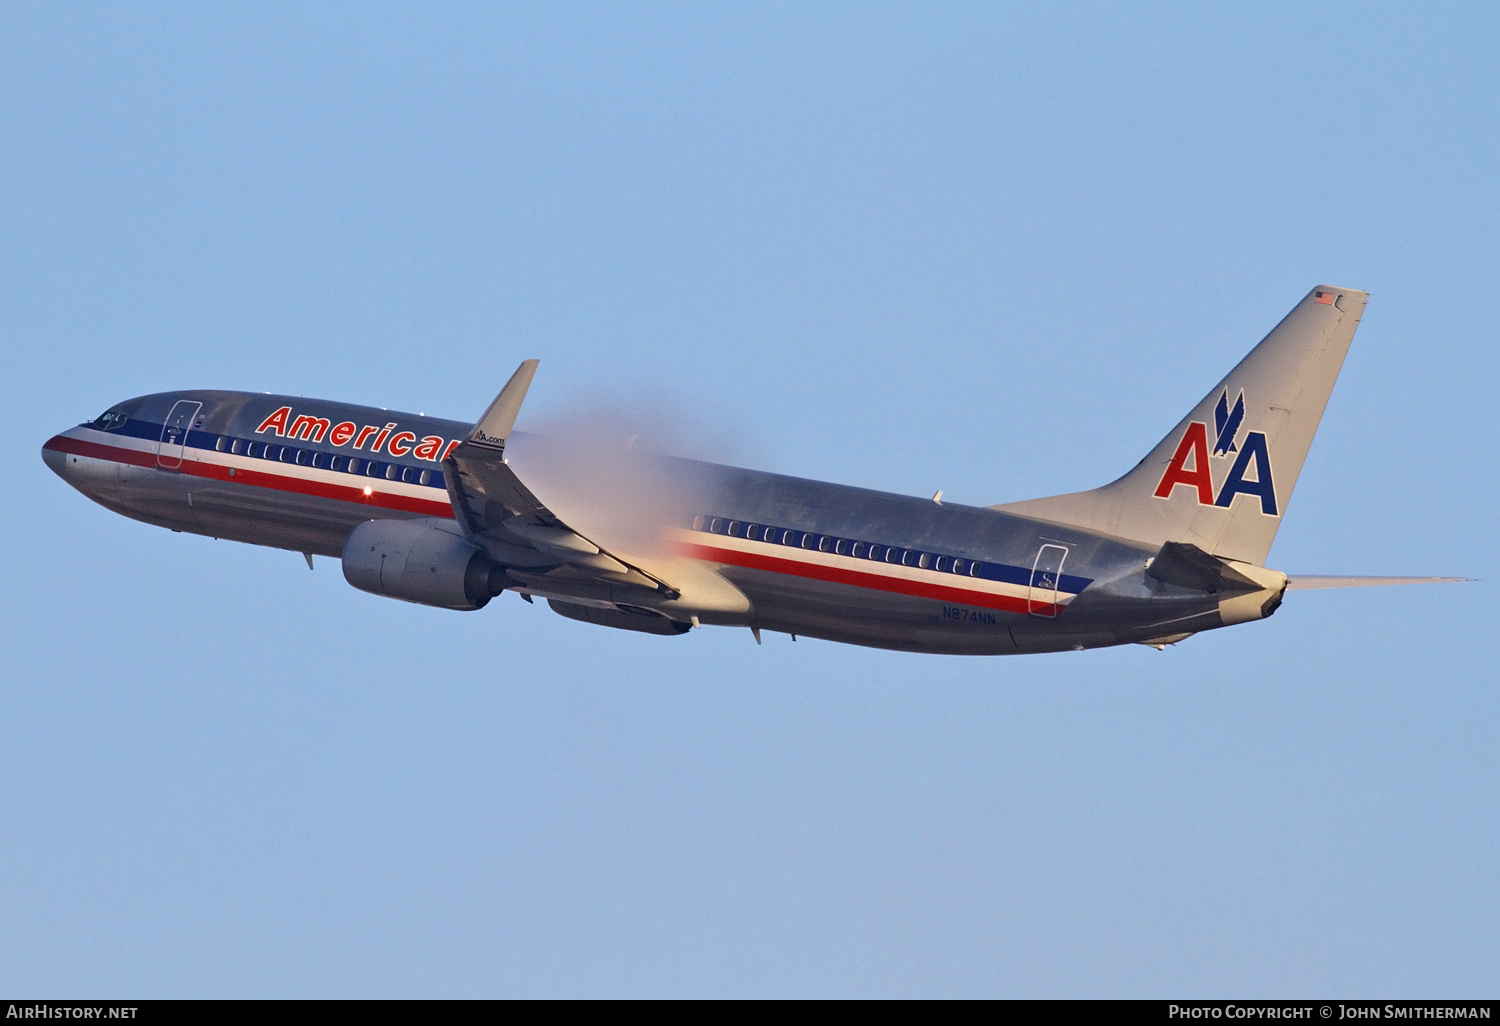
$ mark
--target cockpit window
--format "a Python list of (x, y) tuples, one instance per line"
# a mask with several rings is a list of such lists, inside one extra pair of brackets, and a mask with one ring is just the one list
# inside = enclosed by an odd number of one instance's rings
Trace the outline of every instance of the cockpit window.
[(89, 424), (96, 429), (110, 431), (118, 428), (126, 423), (128, 416), (121, 411), (109, 410)]

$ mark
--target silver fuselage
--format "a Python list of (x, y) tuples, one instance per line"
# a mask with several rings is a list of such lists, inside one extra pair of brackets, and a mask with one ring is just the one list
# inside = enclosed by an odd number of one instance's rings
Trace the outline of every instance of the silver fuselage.
[[(742, 590), (751, 604), (744, 626), (882, 648), (960, 654), (1047, 652), (1169, 639), (1224, 625), (1214, 596), (1159, 581), (1144, 572), (1155, 550), (1123, 539), (1003, 512), (694, 461), (667, 460), (693, 481), (694, 502), (670, 513), (681, 549)], [(453, 518), (440, 460), (471, 429), (467, 423), (332, 402), (226, 390), (158, 393), (119, 404), (105, 418), (64, 431), (45, 443), (47, 465), (89, 498), (126, 516), (172, 530), (338, 558), (352, 529), (368, 519)], [(555, 598), (590, 597), (589, 588), (521, 568), (517, 590)], [(278, 409), (293, 413), (275, 422)]]

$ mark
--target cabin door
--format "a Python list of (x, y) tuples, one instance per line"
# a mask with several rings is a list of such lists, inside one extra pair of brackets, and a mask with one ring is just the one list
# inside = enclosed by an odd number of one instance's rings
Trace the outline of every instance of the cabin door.
[(158, 446), (157, 457), (157, 464), (160, 469), (179, 472), (183, 462), (184, 448), (188, 433), (203, 403), (187, 400), (182, 400), (175, 403), (165, 421)]

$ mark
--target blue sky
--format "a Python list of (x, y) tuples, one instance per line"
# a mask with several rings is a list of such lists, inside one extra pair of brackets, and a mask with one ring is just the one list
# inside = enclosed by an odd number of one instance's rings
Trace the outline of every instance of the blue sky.
[[(1500, 962), (1494, 418), (1500, 16), (1491, 5), (1026, 6), (720, 5), (36, 5), (0, 11), (0, 328), (11, 398), (2, 408), (5, 583), (0, 622), (0, 991), (105, 996), (878, 995), (1115, 996), (1493, 994)], [(108, 514), (53, 477), (37, 457), (45, 437), (131, 395), (192, 386), (268, 390), (473, 418), (523, 357), (543, 361), (521, 424), (607, 403), (671, 425), (694, 450), (766, 469), (981, 504), (1091, 487), (1130, 468), (1314, 283), (1374, 294), (1269, 562), (1286, 572), (1472, 574), (1480, 585), (1293, 594), (1273, 620), (1200, 636), (1164, 653), (1141, 648), (991, 660), (893, 654), (721, 629), (668, 639), (590, 628), (505, 595), (475, 615), (416, 608), (353, 591), (331, 561), (174, 534)]]

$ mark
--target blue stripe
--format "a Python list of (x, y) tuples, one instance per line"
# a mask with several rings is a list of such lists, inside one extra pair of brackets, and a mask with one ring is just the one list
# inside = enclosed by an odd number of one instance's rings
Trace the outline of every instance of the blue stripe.
[[(872, 545), (882, 551), (880, 562), (889, 562), (883, 556), (891, 549), (912, 553), (913, 565), (924, 555), (928, 556), (931, 572), (983, 579), (1025, 587), (1031, 585), (1032, 571), (1027, 568), (951, 555), (813, 533), (761, 524), (752, 525), (725, 517), (703, 516), (701, 527), (694, 527), (695, 516), (688, 514), (681, 521), (683, 527), (705, 533), (726, 534), (729, 524), (737, 525), (736, 537), (745, 537), (747, 527), (757, 527), (761, 544), (784, 546), (787, 533), (794, 535), (793, 545), (800, 548), (808, 534), (813, 538), (812, 547), (816, 549), (824, 538), (832, 551), (840, 541), (850, 548), (857, 543), (868, 551)], [(252, 445), (260, 446), (256, 453), (271, 451), (276, 455), (270, 462), (282, 462), (328, 470), (328, 466), (317, 468), (310, 463), (296, 464), (298, 452), (350, 459), (358, 459), (361, 464), (359, 472), (351, 476), (384, 478), (388, 466), (429, 472), (428, 487), (447, 491), (443, 471), (419, 464), (374, 460), (325, 448), (311, 449), (190, 429), (186, 437), (186, 447), (207, 451), (227, 452), (235, 441), (240, 441), (243, 458), (265, 459), (263, 455), (250, 456), (246, 450)], [(158, 443), (165, 425), (132, 418), (107, 432)], [(1093, 579), (1062, 574), (1057, 582), (1059, 590), (1078, 595)], [(962, 561), (964, 572), (934, 569), (939, 559), (946, 559), (950, 568), (956, 559)], [(708, 530), (716, 521), (724, 528), (716, 532)], [(869, 557), (849, 555), (850, 559), (869, 561)], [(773, 532), (774, 541), (766, 541), (766, 530)], [(218, 449), (219, 439), (224, 439), (224, 449)], [(95, 427), (96, 421), (82, 426)]]
[[(233, 443), (239, 441), (241, 450), (238, 455), (248, 458), (265, 459), (261, 454), (269, 450), (276, 455), (268, 462), (279, 462), (319, 469), (331, 470), (330, 466), (317, 467), (311, 462), (297, 464), (297, 453), (306, 452), (310, 462), (313, 454), (358, 459), (361, 467), (355, 476), (385, 479), (387, 468), (393, 466), (406, 470), (425, 471), (429, 473), (428, 487), (446, 491), (445, 476), (434, 464), (410, 463), (388, 460), (376, 460), (357, 454), (349, 454), (326, 448), (310, 448), (284, 445), (277, 441), (266, 442), (261, 440), (240, 438), (193, 429), (186, 433), (185, 444), (187, 448), (228, 453)], [(105, 433), (112, 435), (121, 435), (156, 443), (161, 440), (165, 424), (132, 418)], [(250, 456), (247, 450), (251, 444), (260, 446), (255, 456)], [(97, 422), (89, 422), (81, 426), (97, 428)], [(218, 449), (220, 438), (224, 443), (224, 449)], [(404, 483), (420, 484), (419, 479)], [(332, 472), (349, 473), (343, 469)]]
[[(687, 514), (681, 518), (680, 525), (686, 529), (702, 533), (743, 538), (769, 546), (805, 549), (865, 562), (877, 562), (928, 570), (934, 573), (976, 578), (1026, 587), (1032, 584), (1033, 571), (1027, 568), (908, 548), (741, 521), (732, 518)], [(1093, 579), (1070, 575), (1060, 575), (1057, 586), (1060, 591), (1079, 595)], [(922, 556), (927, 557), (928, 567), (919, 566)], [(835, 551), (840, 543), (846, 548), (843, 554)], [(861, 554), (853, 555), (855, 546), (862, 546)], [(874, 550), (878, 556), (869, 555)]]

